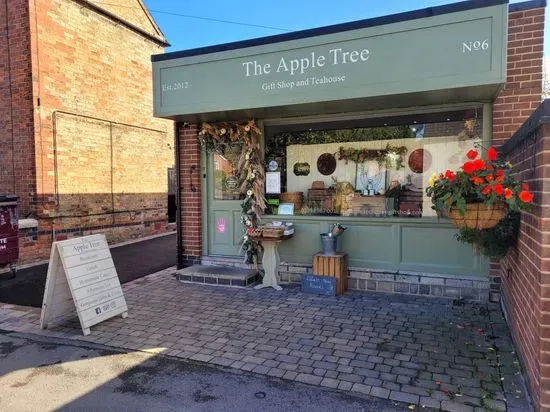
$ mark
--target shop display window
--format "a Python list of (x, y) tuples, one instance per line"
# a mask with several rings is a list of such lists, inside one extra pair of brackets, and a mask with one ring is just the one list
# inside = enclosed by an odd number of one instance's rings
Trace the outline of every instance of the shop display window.
[(464, 155), (468, 150), (481, 143), (481, 109), (473, 109), (394, 117), (355, 120), (266, 127), (265, 145), (266, 171), (280, 173), (280, 193), (266, 193), (268, 204), (268, 214), (278, 214), (278, 205), (293, 203), (295, 215), (355, 216), (376, 217), (412, 217), (435, 216), (425, 190), (433, 173), (447, 169), (456, 170), (465, 160)]

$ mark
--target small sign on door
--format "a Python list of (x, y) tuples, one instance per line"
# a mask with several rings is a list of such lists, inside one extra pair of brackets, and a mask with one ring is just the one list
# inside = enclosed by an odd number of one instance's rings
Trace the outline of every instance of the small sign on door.
[(220, 233), (225, 233), (226, 231), (226, 222), (224, 218), (218, 218), (216, 224), (217, 232)]

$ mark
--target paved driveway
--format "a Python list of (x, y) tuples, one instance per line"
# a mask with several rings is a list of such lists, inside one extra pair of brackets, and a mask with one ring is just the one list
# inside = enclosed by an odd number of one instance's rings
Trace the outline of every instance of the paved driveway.
[[(176, 247), (177, 240), (175, 232), (167, 235), (157, 237), (121, 246), (111, 247), (111, 253), (121, 283), (125, 283), (172, 266), (177, 263)], [(8, 274), (0, 274), (0, 302), (9, 303), (40, 308), (42, 304), (47, 274), (48, 264), (42, 264), (18, 270), (16, 278), (10, 279)]]
[(351, 292), (342, 297), (321, 297), (303, 294), (295, 287), (286, 287), (283, 291), (242, 289), (178, 283), (169, 269), (123, 285), (130, 312), (128, 319), (115, 318), (93, 327), (91, 336), (82, 336), (77, 323), (42, 332), (37, 329), (39, 309), (0, 305), (0, 329), (42, 333), (129, 349), (160, 351), (168, 355), (346, 391), (354, 392), (448, 411), (474, 411), (477, 406), (493, 410), (528, 410), (517, 359), (506, 325), (498, 306), (474, 304), (430, 298)]

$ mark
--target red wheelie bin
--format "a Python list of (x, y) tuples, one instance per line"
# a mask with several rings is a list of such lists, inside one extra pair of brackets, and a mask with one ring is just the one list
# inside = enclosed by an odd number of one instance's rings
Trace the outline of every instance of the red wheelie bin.
[(10, 265), (10, 268), (12, 277), (15, 277), (17, 268), (17, 263), (19, 255), (18, 228), (18, 200), (17, 196), (11, 195), (0, 195), (0, 268)]

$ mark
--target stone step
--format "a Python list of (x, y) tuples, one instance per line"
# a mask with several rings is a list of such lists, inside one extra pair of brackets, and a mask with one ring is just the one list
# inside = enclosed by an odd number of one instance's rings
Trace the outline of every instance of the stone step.
[(176, 271), (176, 278), (182, 282), (238, 287), (250, 287), (256, 285), (261, 281), (261, 277), (257, 270), (240, 268), (220, 266), (202, 265), (194, 265), (189, 267)]

